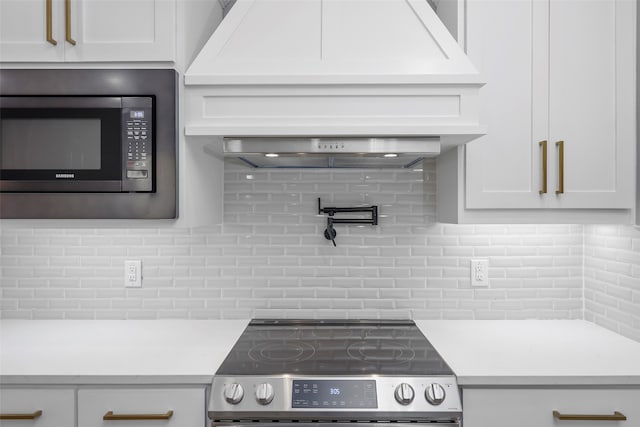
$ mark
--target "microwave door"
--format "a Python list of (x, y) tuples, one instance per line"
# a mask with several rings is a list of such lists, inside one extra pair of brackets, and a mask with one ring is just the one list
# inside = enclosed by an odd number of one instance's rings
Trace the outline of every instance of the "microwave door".
[(29, 97), (1, 97), (0, 102), (0, 191), (7, 192), (122, 192), (122, 99), (118, 97)]

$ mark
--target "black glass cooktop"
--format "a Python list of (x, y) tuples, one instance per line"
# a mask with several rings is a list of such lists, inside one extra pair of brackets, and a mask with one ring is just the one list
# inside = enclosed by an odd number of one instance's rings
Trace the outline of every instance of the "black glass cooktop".
[(278, 375), (282, 374), (339, 376), (344, 375), (383, 375), (392, 376), (453, 375), (453, 372), (413, 322), (409, 320), (360, 320), (356, 321), (342, 320), (252, 320), (244, 331), (218, 370), (217, 375)]

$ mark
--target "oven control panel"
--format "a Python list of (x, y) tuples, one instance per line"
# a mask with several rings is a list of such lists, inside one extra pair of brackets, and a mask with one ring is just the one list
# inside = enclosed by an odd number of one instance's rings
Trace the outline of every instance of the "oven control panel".
[(309, 379), (307, 380), (292, 380), (292, 393), (291, 404), (292, 408), (318, 408), (322, 409), (345, 408), (377, 408), (376, 380), (327, 380)]
[(366, 414), (383, 413), (387, 416), (396, 413), (399, 420), (419, 418), (428, 413), (450, 413), (462, 411), (460, 394), (455, 376), (413, 377), (294, 377), (284, 376), (254, 376), (214, 377), (209, 404), (209, 414), (212, 419), (235, 419), (269, 417), (270, 413), (289, 413), (291, 419), (304, 419), (306, 413), (317, 418), (318, 413), (336, 417), (343, 412), (353, 415), (359, 413)]

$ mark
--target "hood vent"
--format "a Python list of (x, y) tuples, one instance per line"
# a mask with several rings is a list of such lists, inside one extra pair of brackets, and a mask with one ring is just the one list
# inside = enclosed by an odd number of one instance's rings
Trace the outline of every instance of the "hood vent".
[(441, 150), (438, 138), (272, 138), (252, 138), (224, 138), (224, 156), (234, 157), (255, 168), (410, 168), (415, 166), (422, 167), (421, 163), (425, 158), (437, 156)]
[[(481, 136), (487, 130), (478, 122), (478, 91), (483, 84), (478, 73), (439, 19), (426, 0), (237, 0), (185, 74), (186, 92), (186, 135), (265, 137), (269, 143), (289, 137), (288, 144), (323, 137), (363, 140), (392, 141), (403, 137), (427, 139), (444, 150)], [(297, 151), (304, 154), (310, 149), (302, 143)]]

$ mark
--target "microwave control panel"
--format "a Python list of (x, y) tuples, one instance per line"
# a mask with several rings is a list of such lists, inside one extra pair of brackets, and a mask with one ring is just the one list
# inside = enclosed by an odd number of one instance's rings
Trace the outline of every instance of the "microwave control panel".
[(154, 161), (153, 144), (153, 106), (151, 97), (122, 97), (122, 122), (123, 160), (124, 164), (122, 181), (123, 191), (140, 192), (153, 191), (153, 165)]

